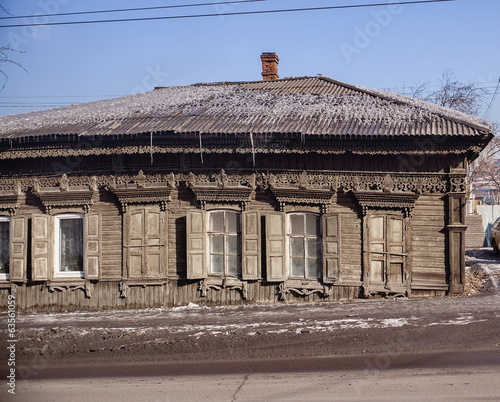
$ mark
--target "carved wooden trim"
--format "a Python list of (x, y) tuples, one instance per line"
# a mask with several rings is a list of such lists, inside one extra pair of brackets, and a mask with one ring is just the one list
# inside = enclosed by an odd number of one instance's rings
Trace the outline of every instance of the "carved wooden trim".
[(90, 288), (90, 281), (87, 280), (83, 281), (73, 281), (75, 282), (67, 281), (46, 281), (45, 285), (51, 293), (58, 291), (59, 292), (72, 292), (78, 290), (82, 290), (84, 293), (86, 298), (91, 298), (92, 296)]
[(363, 211), (363, 215), (366, 215), (369, 209), (402, 210), (406, 217), (410, 216), (413, 209), (414, 209), (415, 203), (419, 196), (414, 194), (389, 193), (377, 192), (353, 192), (356, 198)]
[(252, 174), (247, 177), (239, 175), (229, 175), (222, 169), (217, 175), (196, 175), (189, 173), (186, 182), (193, 192), (202, 209), (206, 209), (207, 203), (233, 203), (240, 204), (242, 210), (246, 210), (249, 203), (255, 198), (255, 179), (256, 175)]
[(169, 283), (168, 279), (160, 279), (162, 280), (154, 279), (149, 280), (147, 279), (141, 279), (137, 280), (121, 280), (119, 283), (119, 298), (127, 298), (128, 294), (128, 289), (131, 287), (141, 287), (145, 289), (149, 286), (163, 286)]
[(332, 295), (333, 291), (332, 285), (325, 285), (315, 281), (311, 281), (293, 280), (294, 279), (280, 283), (278, 287), (278, 296), (279, 300), (286, 300), (287, 295), (293, 293), (299, 296), (308, 296), (317, 293), (324, 297), (328, 297)]
[(131, 178), (122, 180), (118, 184), (116, 177), (111, 178), (111, 183), (108, 188), (117, 198), (121, 206), (122, 213), (125, 213), (129, 204), (160, 204), (160, 210), (165, 211), (171, 201), (171, 195), (175, 186), (175, 178), (173, 174), (167, 175), (165, 182), (151, 183), (143, 172), (139, 170), (139, 173)]
[(59, 180), (58, 187), (42, 187), (42, 186), (36, 177), (34, 180), (33, 187), (33, 194), (39, 198), (45, 208), (47, 213), (50, 214), (53, 208), (81, 207), (86, 214), (91, 210), (98, 193), (96, 178), (91, 179), (91, 184), (87, 186), (71, 186), (70, 181), (67, 175), (63, 174)]
[(335, 195), (336, 194), (330, 191), (307, 189), (296, 189), (274, 188), (270, 190), (278, 202), (280, 211), (284, 213), (286, 204), (303, 204), (320, 205), (322, 213), (326, 213)]
[(248, 295), (248, 285), (246, 281), (242, 281), (234, 278), (219, 278), (209, 277), (199, 282), (199, 286), (200, 296), (206, 298), (208, 291), (213, 290), (219, 291), (223, 289), (236, 290), (240, 291), (243, 300), (246, 300)]

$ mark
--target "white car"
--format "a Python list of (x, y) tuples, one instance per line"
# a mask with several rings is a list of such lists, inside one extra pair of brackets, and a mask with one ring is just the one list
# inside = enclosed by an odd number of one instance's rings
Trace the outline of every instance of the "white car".
[(498, 218), (497, 218), (490, 231), (490, 243), (493, 248), (493, 251), (498, 254), (499, 253), (500, 239), (500, 217)]

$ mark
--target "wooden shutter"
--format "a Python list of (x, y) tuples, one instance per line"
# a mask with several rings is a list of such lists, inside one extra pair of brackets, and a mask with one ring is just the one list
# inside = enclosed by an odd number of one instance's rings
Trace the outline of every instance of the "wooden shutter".
[(32, 280), (37, 281), (41, 281), (48, 280), (52, 275), (53, 264), (52, 247), (52, 217), (48, 215), (33, 214), (32, 219)]
[(286, 280), (286, 265), (285, 256), (286, 238), (285, 221), (286, 215), (280, 212), (268, 213), (265, 218), (266, 234), (266, 264), (267, 272), (266, 279), (270, 282), (282, 282)]
[(340, 280), (340, 214), (334, 213), (329, 213), (322, 216), (323, 238), (323, 245), (322, 249), (323, 253), (323, 283), (333, 283)]
[(260, 215), (258, 211), (242, 211), (242, 280), (256, 280), (260, 278), (261, 267), (260, 244)]
[(11, 232), (10, 251), (10, 281), (24, 281), (26, 277), (27, 235), (27, 225), (26, 227), (27, 219), (24, 217), (21, 216), (17, 217), (12, 217), (10, 227)]
[(99, 265), (101, 257), (100, 218), (98, 214), (89, 214), (85, 216), (84, 229), (84, 278), (94, 280), (99, 279)]
[(206, 211), (200, 210), (189, 210), (187, 216), (186, 226), (187, 242), (187, 279), (202, 279), (207, 277), (208, 268), (207, 265), (207, 242), (206, 219)]
[(165, 245), (162, 241), (163, 240), (162, 231), (164, 224), (164, 216), (163, 212), (159, 211), (159, 206), (154, 208), (147, 208), (146, 211), (145, 228), (144, 249), (146, 264), (146, 276), (150, 278), (159, 278), (161, 274), (163, 259), (162, 257)]
[(131, 278), (140, 278), (146, 270), (143, 245), (145, 241), (145, 219), (146, 211), (141, 208), (134, 208), (126, 213), (126, 218), (128, 222), (127, 227), (127, 237), (125, 241), (127, 258), (126, 262), (128, 275)]

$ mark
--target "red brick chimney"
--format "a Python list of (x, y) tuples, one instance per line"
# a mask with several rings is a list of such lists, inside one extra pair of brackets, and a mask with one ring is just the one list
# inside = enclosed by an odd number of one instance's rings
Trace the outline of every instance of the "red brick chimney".
[(262, 68), (262, 72), (263, 80), (266, 81), (271, 80), (275, 80), (279, 78), (278, 71), (278, 67), (279, 59), (276, 53), (266, 52), (261, 54)]

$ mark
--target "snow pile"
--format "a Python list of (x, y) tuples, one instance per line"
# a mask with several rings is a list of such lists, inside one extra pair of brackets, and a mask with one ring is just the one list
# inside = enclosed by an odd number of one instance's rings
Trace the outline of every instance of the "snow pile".
[(272, 120), (283, 119), (299, 120), (314, 117), (327, 122), (348, 121), (370, 121), (379, 124), (402, 126), (409, 123), (431, 123), (441, 117), (453, 119), (470, 124), (482, 126), (485, 130), (489, 129), (488, 123), (474, 117), (426, 102), (390, 92), (352, 86), (361, 92), (357, 94), (343, 94), (337, 95), (304, 93), (278, 94), (262, 89), (258, 90), (246, 89), (236, 83), (226, 85), (198, 85), (173, 87), (106, 100), (80, 104), (0, 118), (0, 135), (59, 126), (93, 124), (133, 118), (188, 118), (194, 116), (220, 117), (253, 121), (255, 119), (268, 118)]
[(465, 291), (468, 296), (487, 291), (496, 291), (500, 290), (500, 258), (494, 255), (490, 250), (485, 248), (473, 250), (466, 255), (466, 265), (467, 265), (465, 274), (466, 278), (466, 282)]

